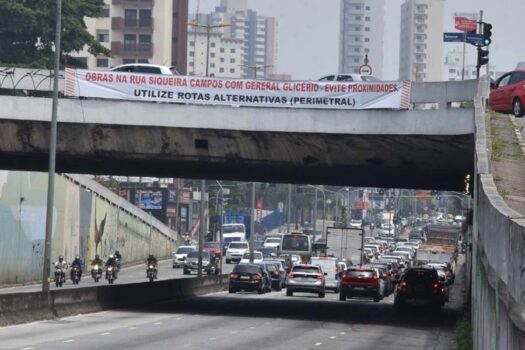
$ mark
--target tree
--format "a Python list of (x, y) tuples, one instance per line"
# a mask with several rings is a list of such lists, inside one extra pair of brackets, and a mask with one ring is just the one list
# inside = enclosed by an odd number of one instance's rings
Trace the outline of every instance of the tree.
[[(10, 65), (30, 66), (37, 68), (52, 68), (53, 64), (56, 17), (56, 0), (0, 0), (0, 63)], [(92, 35), (88, 32), (84, 19), (86, 17), (101, 17), (104, 4), (104, 0), (63, 0), (62, 16), (62, 38), (61, 42), (62, 62), (77, 63), (71, 53), (81, 51), (86, 45), (89, 54), (109, 56), (110, 52)]]

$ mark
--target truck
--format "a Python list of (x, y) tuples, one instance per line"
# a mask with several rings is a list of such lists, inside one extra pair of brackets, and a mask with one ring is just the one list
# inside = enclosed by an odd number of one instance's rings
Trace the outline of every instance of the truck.
[(448, 264), (453, 271), (458, 252), (458, 242), (461, 227), (448, 225), (431, 224), (426, 227), (426, 235), (427, 241), (419, 246), (416, 254), (415, 261), (416, 265), (422, 265), (432, 262)]
[(226, 249), (231, 242), (236, 241), (246, 241), (247, 236), (246, 235), (246, 228), (244, 224), (240, 223), (231, 223), (222, 225), (223, 239), (223, 244), (222, 249), (224, 254), (226, 253)]

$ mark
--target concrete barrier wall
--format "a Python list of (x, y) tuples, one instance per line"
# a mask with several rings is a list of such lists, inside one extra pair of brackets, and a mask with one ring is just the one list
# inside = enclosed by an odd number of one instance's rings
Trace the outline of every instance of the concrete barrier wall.
[[(129, 203), (121, 203), (122, 199), (109, 191), (102, 193), (94, 190), (93, 181), (85, 178), (86, 183), (80, 186), (79, 179), (57, 175), (55, 179), (55, 198), (53, 218), (52, 259), (56, 260), (59, 255), (63, 255), (67, 261), (71, 261), (75, 254), (79, 253), (84, 260), (92, 260), (97, 252), (104, 260), (117, 249), (122, 253), (124, 259), (123, 263), (142, 262), (151, 250), (157, 257), (168, 257), (175, 248), (174, 234), (164, 225)], [(46, 202), (48, 173), (5, 171), (0, 172), (0, 286), (29, 283), (41, 280), (43, 261), (43, 243), (45, 235)]]
[[(0, 326), (9, 325), (86, 313), (90, 313), (110, 309), (141, 306), (179, 298), (182, 298), (222, 291), (227, 285), (228, 275), (221, 276), (206, 276), (201, 279), (195, 278), (166, 280), (152, 283), (147, 282), (121, 285), (103, 285), (96, 287), (79, 288), (59, 290), (52, 290), (49, 295), (38, 292), (0, 295)], [(222, 278), (223, 284), (219, 284)]]
[(474, 349), (525, 349), (525, 215), (516, 212), (508, 207), (498, 192), (490, 168), (490, 149), (487, 138), (482, 96), (478, 96), (475, 103), (476, 117), (476, 155), (475, 198), (472, 261), (472, 314)]

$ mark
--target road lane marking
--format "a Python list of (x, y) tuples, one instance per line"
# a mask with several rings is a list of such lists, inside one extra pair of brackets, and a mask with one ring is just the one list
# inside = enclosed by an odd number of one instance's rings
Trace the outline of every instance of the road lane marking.
[(320, 342), (317, 343), (315, 343), (315, 346), (319, 346), (323, 344)]
[(328, 338), (332, 339), (336, 339), (336, 336), (331, 336)]
[(33, 347), (27, 347), (25, 348), (20, 349), (22, 350), (32, 350), (35, 348)]
[(231, 331), (231, 334), (237, 334), (237, 331)]
[(345, 334), (345, 332), (341, 332), (338, 334), (343, 335)]
[(182, 320), (182, 318), (181, 317), (177, 317), (176, 320)]
[(103, 332), (105, 333), (100, 333), (101, 336), (103, 336), (111, 334), (110, 332)]
[(132, 330), (134, 330), (138, 328), (136, 327), (130, 327), (127, 329)]
[(255, 328), (254, 326), (252, 326), (248, 328), (252, 329), (256, 329)]
[(158, 322), (154, 323), (154, 325), (160, 325), (163, 323), (161, 322)]
[(71, 339), (63, 341), (64, 343), (68, 343), (76, 341), (74, 339)]
[(215, 337), (212, 337), (208, 339), (212, 341), (215, 340), (217, 339)]
[(186, 344), (182, 347), (187, 347), (191, 346), (191, 344)]

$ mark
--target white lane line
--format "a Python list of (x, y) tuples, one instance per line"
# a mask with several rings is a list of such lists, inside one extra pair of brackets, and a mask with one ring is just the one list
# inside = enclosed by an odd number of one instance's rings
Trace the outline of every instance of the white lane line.
[(338, 334), (343, 335), (345, 334), (345, 332), (341, 332)]
[(105, 332), (103, 333), (98, 334), (102, 336), (103, 336), (111, 334), (110, 332)]
[(161, 322), (158, 322), (154, 323), (154, 325), (160, 325), (163, 323)]
[(332, 339), (336, 339), (336, 336), (331, 336), (328, 338)]
[(323, 344), (320, 342), (317, 343), (315, 343), (315, 346), (319, 346)]
[(254, 326), (252, 326), (248, 328), (252, 329), (256, 329), (255, 328)]
[(133, 330), (137, 329), (137, 327), (129, 327), (128, 330)]
[(71, 339), (63, 341), (65, 343), (70, 343), (76, 341), (74, 339)]
[(237, 331), (231, 331), (231, 334), (237, 334)]
[(212, 337), (208, 339), (212, 341), (215, 340), (217, 339), (215, 337)]
[(185, 348), (191, 346), (191, 344), (185, 344), (183, 347)]
[(266, 322), (263, 324), (268, 325), (270, 324), (270, 322)]
[(177, 317), (176, 320), (182, 320), (182, 318), (181, 317)]
[(35, 348), (33, 347), (28, 347), (20, 349), (21, 350), (32, 350)]

